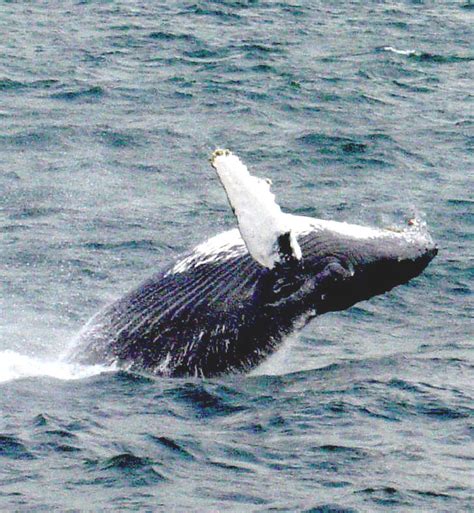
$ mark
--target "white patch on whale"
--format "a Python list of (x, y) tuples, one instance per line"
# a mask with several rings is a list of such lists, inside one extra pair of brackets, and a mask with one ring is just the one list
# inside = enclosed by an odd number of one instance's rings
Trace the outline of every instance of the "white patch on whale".
[(246, 167), (239, 158), (228, 150), (215, 150), (212, 156), (211, 161), (226, 192), (228, 199), (237, 218), (240, 232), (249, 252), (254, 259), (266, 268), (271, 269), (283, 259), (280, 253), (281, 249), (279, 240), (281, 236), (288, 236), (289, 247), (285, 247), (285, 255), (297, 260), (302, 258), (301, 249), (292, 230), (287, 216), (282, 213), (280, 206), (276, 203), (274, 194), (270, 190), (271, 182), (251, 175)]
[(200, 244), (193, 249), (191, 254), (179, 261), (167, 272), (165, 276), (172, 274), (181, 273), (208, 263), (217, 262), (221, 262), (244, 255), (247, 251), (244, 241), (241, 237), (238, 229), (233, 229), (217, 235)]

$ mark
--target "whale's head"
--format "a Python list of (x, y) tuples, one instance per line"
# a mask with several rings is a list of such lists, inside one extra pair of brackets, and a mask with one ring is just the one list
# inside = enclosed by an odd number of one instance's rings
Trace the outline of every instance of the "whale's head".
[(275, 316), (275, 309), (288, 317), (313, 311), (317, 313), (345, 309), (359, 301), (380, 294), (408, 281), (419, 274), (436, 254), (436, 248), (422, 223), (414, 221), (404, 230), (382, 230), (333, 221), (326, 221), (283, 213), (270, 190), (269, 182), (253, 176), (238, 157), (227, 150), (216, 150), (211, 157), (211, 164), (216, 170), (237, 219), (241, 236), (250, 255), (262, 268), (262, 280), (252, 297), (270, 308), (270, 317)]
[(311, 283), (311, 301), (318, 313), (345, 309), (358, 302), (386, 292), (397, 286), (405, 283), (420, 274), (437, 254), (437, 247), (423, 224), (411, 220), (408, 227), (402, 230), (370, 228), (332, 221), (311, 220), (309, 229), (298, 237), (302, 249), (304, 274)]

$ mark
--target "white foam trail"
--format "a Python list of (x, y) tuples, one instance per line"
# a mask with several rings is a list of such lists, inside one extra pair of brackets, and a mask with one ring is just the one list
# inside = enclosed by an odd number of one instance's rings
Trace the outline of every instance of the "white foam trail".
[(396, 54), (409, 56), (411, 55), (415, 55), (418, 53), (414, 50), (400, 50), (390, 46), (385, 46), (387, 47), (383, 47), (384, 52), (385, 51), (388, 51)]
[(109, 372), (116, 369), (99, 365), (89, 366), (67, 363), (60, 360), (44, 360), (40, 358), (23, 355), (10, 350), (0, 351), (0, 383), (18, 379), (33, 377), (44, 376), (50, 377), (62, 380), (71, 380), (87, 378), (105, 372)]

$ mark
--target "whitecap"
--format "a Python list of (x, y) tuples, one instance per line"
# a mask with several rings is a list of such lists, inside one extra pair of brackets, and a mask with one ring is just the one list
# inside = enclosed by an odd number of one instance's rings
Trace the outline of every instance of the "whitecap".
[(401, 50), (390, 46), (386, 46), (382, 48), (385, 51), (391, 52), (396, 54), (409, 56), (414, 55), (415, 55), (418, 53), (414, 50)]

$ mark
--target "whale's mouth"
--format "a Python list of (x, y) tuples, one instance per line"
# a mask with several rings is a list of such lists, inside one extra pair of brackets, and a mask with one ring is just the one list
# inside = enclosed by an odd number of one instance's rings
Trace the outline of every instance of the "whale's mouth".
[(438, 248), (432, 241), (428, 242), (424, 238), (420, 250), (416, 246), (414, 250), (415, 255), (408, 254), (389, 257), (383, 257), (370, 263), (361, 269), (361, 279), (364, 283), (362, 290), (366, 290), (367, 298), (386, 292), (399, 285), (404, 284), (421, 274), (424, 270), (438, 253)]

